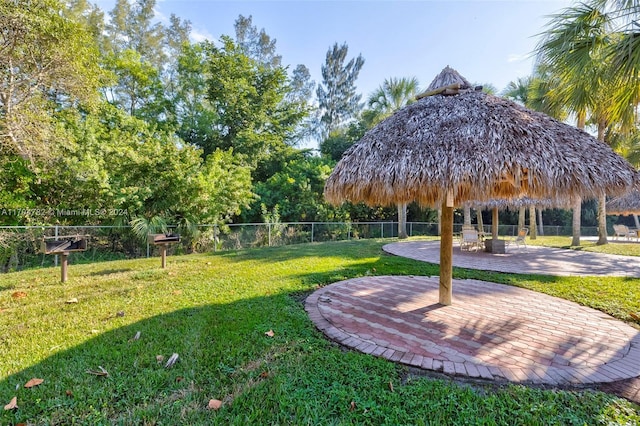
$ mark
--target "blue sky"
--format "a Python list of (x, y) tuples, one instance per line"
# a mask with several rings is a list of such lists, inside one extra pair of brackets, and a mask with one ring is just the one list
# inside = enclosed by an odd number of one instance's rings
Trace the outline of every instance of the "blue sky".
[[(294, 67), (298, 64), (306, 65), (317, 83), (321, 82), (320, 69), (327, 51), (335, 42), (349, 44), (349, 58), (362, 53), (365, 63), (357, 82), (357, 89), (365, 98), (388, 77), (417, 77), (422, 87), (426, 87), (445, 66), (450, 65), (473, 83), (491, 83), (500, 91), (511, 81), (531, 74), (533, 60), (530, 55), (538, 40), (537, 34), (542, 32), (550, 14), (557, 13), (573, 2), (566, 0), (542, 0), (532, 1), (508, 0), (437, 1), (433, 0), (393, 1), (367, 1), (363, 0), (339, 1), (266, 1), (168, 0), (158, 0), (157, 15), (162, 19), (173, 13), (192, 22), (194, 40), (207, 38), (215, 42), (223, 34), (234, 35), (233, 25), (238, 15), (252, 16), (254, 25), (265, 30), (271, 37), (276, 39), (278, 53), (282, 55), (284, 64)], [(113, 8), (115, 0), (100, 0), (96, 2), (106, 13)]]

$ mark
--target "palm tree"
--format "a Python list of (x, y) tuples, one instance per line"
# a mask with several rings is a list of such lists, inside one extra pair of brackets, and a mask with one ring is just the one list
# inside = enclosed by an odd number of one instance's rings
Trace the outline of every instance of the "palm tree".
[[(591, 5), (583, 3), (566, 9), (552, 18), (542, 40), (537, 49), (539, 63), (552, 77), (556, 84), (549, 90), (549, 98), (552, 104), (568, 106), (576, 116), (578, 127), (584, 129), (588, 116), (597, 127), (599, 140), (605, 142), (605, 130), (614, 123), (620, 123), (633, 115), (628, 113), (629, 103), (624, 107), (612, 107), (623, 92), (627, 88), (616, 75), (608, 50), (613, 40), (619, 35), (612, 32), (611, 16), (606, 13), (602, 6), (597, 4), (600, 0), (593, 0)], [(605, 203), (606, 195), (602, 194), (599, 200), (598, 215), (599, 244), (606, 244), (607, 240)], [(576, 216), (581, 200), (574, 200), (574, 233), (572, 245), (579, 245), (579, 216)]]
[(529, 107), (530, 103), (530, 98), (529, 94), (531, 90), (532, 84), (534, 77), (532, 76), (522, 78), (518, 78), (515, 82), (513, 81), (509, 82), (506, 88), (502, 91), (502, 96), (512, 100), (524, 106)]
[(381, 86), (380, 86), (369, 95), (367, 102), (368, 107), (377, 113), (379, 121), (387, 117), (397, 110), (415, 101), (415, 97), (419, 91), (419, 82), (414, 76), (410, 78), (393, 78), (385, 79)]
[[(415, 97), (419, 90), (419, 83), (417, 78), (413, 77), (409, 78), (395, 78), (385, 79), (381, 86), (369, 95), (367, 103), (370, 113), (366, 114), (367, 120), (371, 126), (376, 124), (392, 114), (399, 109), (415, 101)], [(406, 226), (407, 210), (407, 203), (398, 204), (398, 238), (407, 238)]]

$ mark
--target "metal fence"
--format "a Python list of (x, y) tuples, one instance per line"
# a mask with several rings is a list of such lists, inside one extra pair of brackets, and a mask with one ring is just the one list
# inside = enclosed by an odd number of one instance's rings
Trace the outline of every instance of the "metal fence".
[[(260, 223), (246, 224), (200, 225), (193, 234), (183, 235), (180, 243), (170, 246), (168, 254), (182, 254), (198, 252), (210, 252), (329, 241), (376, 238), (392, 238), (398, 236), (398, 222), (355, 222), (349, 223), (333, 222)], [(57, 257), (40, 253), (41, 244), (44, 237), (58, 237), (72, 235), (86, 235), (88, 239), (88, 250), (70, 254), (69, 261), (73, 263), (86, 263), (109, 260), (155, 256), (159, 255), (158, 249), (146, 241), (142, 241), (133, 234), (129, 226), (69, 226), (54, 225), (50, 226), (0, 226), (0, 272), (7, 272), (36, 267), (57, 266)], [(407, 232), (409, 236), (438, 236), (438, 223), (422, 222), (407, 222)], [(571, 226), (544, 226), (544, 235), (571, 235), (572, 231)], [(503, 236), (514, 236), (517, 232), (517, 225), (499, 225), (499, 234)], [(583, 227), (581, 231), (583, 236), (597, 235), (597, 228)], [(463, 224), (454, 224), (454, 232), (460, 231)], [(485, 225), (485, 232), (490, 232), (490, 225)]]

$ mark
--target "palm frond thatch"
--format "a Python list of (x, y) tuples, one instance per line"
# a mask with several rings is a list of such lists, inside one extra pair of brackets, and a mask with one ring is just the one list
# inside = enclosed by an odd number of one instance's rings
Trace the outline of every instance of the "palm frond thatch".
[(606, 203), (606, 210), (607, 214), (618, 215), (625, 215), (640, 214), (640, 191), (636, 189), (622, 196), (617, 197), (611, 200)]
[(476, 209), (490, 209), (497, 208), (500, 210), (516, 210), (520, 208), (525, 208), (534, 207), (542, 209), (557, 208), (571, 208), (571, 205), (566, 202), (561, 200), (541, 199), (535, 199), (527, 197), (520, 197), (522, 198), (506, 199), (496, 199), (483, 202), (471, 201), (465, 202), (464, 205)]
[[(328, 201), (338, 204), (344, 201), (364, 202), (370, 205), (393, 205), (415, 201), (424, 206), (438, 206), (450, 197), (456, 207), (469, 200), (484, 202), (495, 199), (508, 200), (525, 196), (536, 199), (549, 199), (568, 204), (578, 196), (584, 199), (597, 198), (603, 193), (614, 196), (624, 194), (633, 184), (636, 173), (632, 166), (605, 144), (585, 132), (505, 99), (477, 91), (461, 90), (458, 94), (450, 96), (441, 95), (429, 96), (403, 108), (370, 130), (345, 153), (326, 183), (325, 196)], [(439, 76), (433, 85), (447, 84), (447, 76)]]
[(448, 66), (446, 66), (433, 80), (426, 90), (430, 91), (447, 86), (454, 84), (459, 84), (461, 89), (468, 89), (472, 87), (471, 83), (454, 69)]

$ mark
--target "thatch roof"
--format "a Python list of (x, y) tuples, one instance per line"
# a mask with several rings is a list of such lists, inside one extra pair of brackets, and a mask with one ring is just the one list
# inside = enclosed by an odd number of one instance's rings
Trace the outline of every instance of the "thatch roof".
[(500, 210), (515, 210), (523, 207), (525, 208), (534, 207), (542, 209), (557, 208), (569, 208), (572, 206), (565, 202), (548, 199), (535, 199), (527, 197), (520, 197), (522, 198), (506, 199), (496, 199), (483, 202), (473, 201), (464, 202), (464, 205), (477, 209), (490, 209), (497, 208)]
[(606, 210), (607, 214), (622, 215), (640, 214), (640, 190), (634, 190), (624, 195), (615, 198), (606, 203)]
[[(425, 97), (403, 108), (371, 129), (344, 154), (327, 181), (325, 188), (325, 198), (336, 205), (344, 201), (364, 202), (370, 205), (391, 205), (416, 201), (424, 206), (439, 206), (449, 196), (456, 207), (469, 200), (483, 202), (495, 199), (511, 199), (526, 196), (537, 199), (550, 199), (569, 204), (574, 197), (597, 198), (602, 194), (621, 195), (633, 184), (636, 173), (630, 164), (612, 151), (610, 147), (585, 132), (556, 120), (544, 114), (532, 111), (506, 99), (470, 89), (461, 88), (453, 95), (439, 94)], [(448, 78), (457, 78), (450, 68), (431, 85), (446, 84)]]
[(454, 69), (447, 65), (434, 79), (431, 83), (426, 90), (429, 91), (435, 90), (442, 87), (449, 86), (455, 84), (459, 84), (461, 89), (469, 89), (473, 87), (469, 81), (461, 75)]

